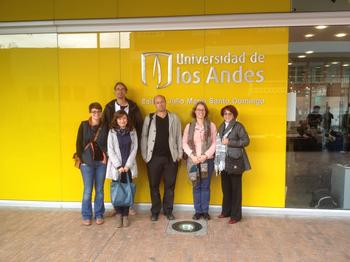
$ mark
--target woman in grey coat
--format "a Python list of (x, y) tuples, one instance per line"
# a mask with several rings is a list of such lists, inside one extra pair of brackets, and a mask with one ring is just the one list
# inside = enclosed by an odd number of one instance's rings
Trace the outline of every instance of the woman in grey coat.
[[(106, 178), (114, 180), (120, 180), (121, 183), (127, 183), (128, 175), (130, 183), (137, 176), (136, 153), (137, 152), (138, 142), (136, 131), (132, 126), (127, 114), (124, 110), (115, 111), (107, 141), (109, 160), (108, 158)], [(129, 206), (115, 206), (117, 222), (117, 227), (125, 227), (129, 226), (128, 213), (129, 215)]]
[(220, 126), (218, 130), (216, 147), (215, 168), (216, 172), (221, 174), (222, 189), (223, 193), (222, 211), (218, 218), (230, 217), (229, 224), (233, 224), (241, 220), (242, 216), (242, 175), (244, 171), (251, 169), (247, 154), (246, 155), (245, 147), (249, 145), (250, 139), (244, 127), (240, 122), (236, 121), (238, 114), (237, 109), (232, 105), (228, 105), (221, 109), (221, 115), (224, 119), (224, 121)]

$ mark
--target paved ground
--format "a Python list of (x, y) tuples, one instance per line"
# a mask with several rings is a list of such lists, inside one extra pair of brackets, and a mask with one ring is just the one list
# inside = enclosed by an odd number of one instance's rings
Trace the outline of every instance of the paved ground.
[[(157, 223), (150, 222), (148, 212), (141, 212), (131, 218), (131, 224), (129, 228), (123, 228), (119, 229), (115, 227), (115, 217), (107, 217), (105, 224), (99, 226), (95, 224), (88, 227), (81, 225), (79, 210), (52, 209), (6, 208), (1, 206), (0, 211), (1, 222), (0, 227), (0, 261), (350, 261), (350, 219), (334, 219), (246, 216), (240, 223), (233, 225), (227, 224), (227, 219), (219, 219), (215, 217), (208, 222), (208, 233), (204, 236), (182, 235), (171, 235), (166, 233), (167, 221), (162, 215)], [(177, 219), (190, 219), (193, 214), (188, 212), (176, 212)]]

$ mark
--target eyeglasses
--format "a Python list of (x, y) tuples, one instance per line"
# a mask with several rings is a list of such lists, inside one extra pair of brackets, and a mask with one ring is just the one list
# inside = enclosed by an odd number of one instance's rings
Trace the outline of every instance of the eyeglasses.
[(89, 113), (93, 114), (97, 114), (103, 112), (100, 110), (93, 110)]
[(224, 115), (234, 115), (230, 112), (225, 112)]

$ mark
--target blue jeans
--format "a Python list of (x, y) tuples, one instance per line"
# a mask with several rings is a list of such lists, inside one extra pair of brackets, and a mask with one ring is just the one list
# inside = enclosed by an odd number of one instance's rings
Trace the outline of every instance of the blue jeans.
[(104, 184), (106, 172), (106, 165), (99, 161), (94, 161), (93, 165), (81, 164), (80, 169), (82, 174), (84, 186), (84, 189), (82, 203), (82, 215), (83, 219), (92, 219), (92, 202), (91, 204), (93, 187), (95, 184), (95, 193), (94, 206), (95, 218), (103, 218), (105, 210), (104, 201)]
[(196, 213), (208, 213), (209, 208), (210, 196), (210, 182), (214, 167), (214, 161), (213, 159), (209, 159), (205, 161), (208, 163), (208, 177), (200, 179), (193, 188), (194, 207)]

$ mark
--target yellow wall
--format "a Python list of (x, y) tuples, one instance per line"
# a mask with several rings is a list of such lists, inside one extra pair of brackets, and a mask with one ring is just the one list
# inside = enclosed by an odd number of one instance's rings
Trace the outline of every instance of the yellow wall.
[(188, 0), (150, 0), (148, 1), (140, 0), (76, 0), (72, 1), (68, 0), (0, 0), (0, 21), (19, 21), (42, 20), (67, 19), (109, 18), (136, 17), (171, 16), (192, 15), (219, 14), (240, 13), (279, 12), (290, 12), (290, 0)]
[[(59, 90), (57, 74), (57, 48), (6, 48), (0, 50), (0, 92), (3, 114), (0, 132), (2, 152), (0, 154), (0, 165), (2, 169), (0, 175), (0, 199), (47, 200), (61, 200), (61, 186), (62, 182), (59, 124), (60, 115), (59, 100)], [(43, 41), (54, 42), (56, 38), (55, 34), (49, 35), (37, 35), (35, 39), (39, 42)], [(19, 42), (30, 42), (33, 38), (24, 36)], [(5, 37), (0, 36), (0, 40), (3, 44)]]
[[(177, 104), (171, 102), (171, 98), (220, 98), (235, 98), (264, 99), (264, 105), (236, 105), (240, 113), (239, 120), (245, 124), (251, 137), (251, 145), (247, 148), (253, 169), (244, 175), (243, 204), (250, 206), (284, 207), (285, 171), (286, 101), (288, 42), (288, 28), (266, 28), (264, 29), (236, 29), (117, 33), (119, 32), (78, 34), (38, 35), (36, 42), (28, 35), (16, 39), (18, 48), (0, 48), (0, 92), (4, 104), (3, 111), (4, 120), (0, 130), (0, 135), (5, 141), (0, 156), (1, 173), (0, 178), (0, 199), (71, 201), (80, 201), (82, 190), (81, 174), (74, 168), (71, 157), (75, 149), (76, 132), (80, 122), (88, 117), (87, 107), (90, 102), (98, 101), (104, 105), (113, 98), (113, 85), (118, 80), (125, 82), (129, 89), (128, 96), (139, 104), (144, 115), (153, 110), (153, 106), (144, 102), (156, 94), (163, 94), (168, 98), (168, 109), (178, 113), (184, 125), (190, 120), (189, 113), (192, 103)], [(212, 81), (208, 84), (204, 84), (210, 65), (177, 65), (173, 60), (173, 83), (164, 89), (156, 89), (151, 70), (153, 63), (152, 59), (146, 60), (147, 78), (147, 86), (141, 83), (141, 61), (140, 57), (142, 52), (167, 52), (171, 54), (182, 53), (189, 55), (224, 55), (229, 52), (240, 54), (245, 52), (248, 59), (255, 51), (265, 56), (264, 62), (254, 64), (248, 61), (242, 64), (243, 70), (263, 71), (264, 81), (260, 83), (216, 83)], [(175, 197), (175, 203), (192, 203), (191, 185), (187, 178), (183, 162), (178, 175)], [(149, 192), (144, 163), (138, 159), (140, 169), (136, 202), (149, 202)], [(176, 69), (179, 66), (181, 71), (198, 71), (202, 80), (198, 83), (176, 83)], [(212, 183), (212, 204), (220, 204), (222, 198), (219, 177), (214, 177)], [(209, 104), (212, 120), (218, 125), (222, 120), (218, 113), (222, 104)], [(234, 71), (240, 67), (236, 64), (214, 66), (217, 71), (225, 70)], [(11, 36), (0, 36), (0, 45), (8, 47)], [(109, 181), (106, 181), (106, 201), (109, 201)]]

